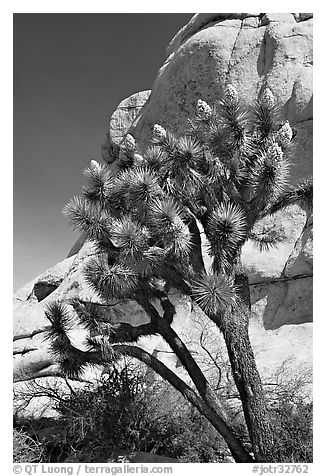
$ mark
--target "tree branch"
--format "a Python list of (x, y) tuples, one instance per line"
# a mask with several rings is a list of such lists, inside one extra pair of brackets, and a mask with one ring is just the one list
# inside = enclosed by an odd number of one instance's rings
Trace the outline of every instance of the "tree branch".
[(110, 339), (109, 339), (111, 343), (128, 342), (135, 342), (142, 336), (147, 336), (157, 334), (157, 331), (153, 323), (148, 323), (137, 326), (133, 326), (127, 323), (120, 323), (116, 328), (112, 328), (110, 332)]
[(211, 408), (225, 420), (228, 421), (228, 415), (216, 396), (203, 373), (189, 350), (179, 336), (171, 327), (169, 322), (161, 318), (161, 317), (155, 308), (146, 298), (139, 296), (137, 301), (144, 309), (150, 317), (151, 321), (156, 328), (158, 333), (163, 337), (185, 368), (189, 375), (202, 398)]
[(160, 301), (161, 306), (164, 312), (162, 318), (170, 324), (172, 324), (175, 313), (175, 307), (170, 301), (167, 293), (163, 291), (157, 289), (153, 289), (153, 295), (159, 299)]
[(216, 385), (215, 384), (215, 388), (218, 388), (220, 384), (222, 375), (222, 372), (220, 367), (217, 363), (215, 358), (213, 356), (209, 350), (204, 344), (204, 340), (203, 338), (204, 334), (204, 330), (203, 329), (200, 335), (200, 344), (201, 348), (205, 351), (213, 363), (218, 372), (218, 381)]

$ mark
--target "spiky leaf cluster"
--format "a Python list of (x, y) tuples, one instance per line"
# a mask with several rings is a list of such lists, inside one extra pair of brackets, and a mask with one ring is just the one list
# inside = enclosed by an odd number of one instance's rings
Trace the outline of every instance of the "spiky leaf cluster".
[(90, 301), (81, 301), (77, 298), (73, 298), (68, 301), (75, 311), (79, 322), (91, 335), (108, 334), (111, 327), (111, 325), (106, 316), (98, 312), (98, 308), (95, 304)]
[(179, 258), (188, 254), (191, 246), (191, 236), (188, 228), (184, 221), (184, 214), (180, 206), (176, 200), (172, 198), (156, 199), (151, 205), (150, 210), (149, 221), (154, 237), (161, 246)]
[(228, 312), (238, 304), (238, 298), (236, 293), (236, 289), (232, 283), (231, 279), (222, 274), (214, 274), (210, 275), (206, 275), (200, 276), (198, 280), (194, 282), (192, 287), (193, 291), (193, 298), (200, 308), (209, 316), (215, 316), (219, 313)]
[(53, 303), (48, 304), (45, 310), (45, 317), (50, 321), (51, 325), (45, 332), (46, 337), (56, 339), (54, 338), (64, 339), (69, 331), (70, 331), (72, 326), (71, 321), (71, 317), (67, 308), (63, 303), (57, 301), (51, 302)]
[(84, 174), (88, 180), (88, 184), (84, 187), (83, 192), (84, 197), (91, 203), (96, 203), (100, 204), (104, 206), (110, 195), (113, 179), (111, 175), (108, 167), (100, 164), (92, 159), (90, 167), (89, 167), (84, 170)]
[(137, 287), (138, 278), (135, 271), (125, 265), (117, 263), (110, 265), (106, 262), (104, 257), (101, 256), (97, 258), (91, 258), (86, 264), (84, 270), (84, 276), (86, 281), (93, 290), (105, 301), (113, 299), (121, 299), (130, 297), (132, 293)]
[(127, 215), (119, 219), (112, 221), (110, 228), (110, 232), (111, 240), (116, 248), (128, 259), (128, 258), (136, 260), (142, 257), (143, 252), (148, 249), (149, 243), (149, 231), (141, 224)]
[(101, 364), (101, 357), (84, 351), (72, 344), (69, 334), (74, 324), (74, 319), (66, 305), (60, 302), (54, 302), (46, 306), (45, 315), (51, 324), (45, 333), (45, 337), (50, 340), (51, 345), (50, 350), (55, 357), (62, 374), (69, 378), (76, 379), (80, 379), (86, 368), (90, 365)]
[(163, 164), (166, 161), (167, 155), (158, 145), (150, 145), (146, 150), (144, 156), (145, 163), (147, 164), (148, 168), (153, 170), (156, 173), (160, 172), (160, 170)]
[(258, 248), (260, 252), (269, 250), (272, 248), (277, 248), (279, 242), (282, 241), (282, 236), (280, 236), (280, 232), (275, 223), (270, 226), (266, 226), (266, 225), (259, 229), (255, 227), (250, 231), (248, 236)]
[(268, 214), (272, 214), (287, 207), (292, 205), (296, 205), (302, 208), (308, 215), (312, 213), (313, 209), (313, 183), (311, 177), (302, 181), (296, 186), (292, 186), (281, 194), (276, 201), (273, 202), (268, 210)]
[(240, 246), (246, 238), (247, 226), (245, 216), (242, 210), (236, 204), (229, 202), (223, 202), (215, 209), (209, 218), (207, 229), (207, 234), (209, 241), (209, 252), (214, 259), (213, 264), (214, 271), (218, 273), (221, 269), (225, 272), (231, 269), (232, 265)]
[(153, 170), (145, 166), (138, 166), (140, 167), (129, 168), (125, 170), (117, 176), (113, 187), (113, 194), (117, 208), (120, 212), (129, 213), (141, 221), (146, 219), (146, 215), (148, 206), (151, 201), (162, 194), (162, 190), (159, 184), (158, 179)]
[(252, 175), (252, 181), (253, 197), (252, 202), (253, 206), (262, 211), (265, 207), (269, 205), (274, 201), (284, 192), (288, 185), (288, 180), (290, 168), (290, 163), (284, 156), (282, 149), (273, 141), (268, 147), (258, 158), (255, 169)]
[(182, 136), (178, 138), (167, 131), (163, 138), (157, 139), (154, 130), (152, 144), (145, 152), (144, 157), (149, 167), (155, 170), (161, 187), (164, 193), (175, 197), (183, 201), (196, 199), (196, 195), (203, 184), (202, 170), (205, 165), (204, 149), (202, 144), (196, 139), (189, 135)]
[(264, 142), (273, 132), (277, 130), (279, 119), (279, 109), (274, 95), (272, 91), (267, 87), (262, 93), (260, 97), (256, 102), (253, 109), (253, 128), (256, 140), (261, 144), (264, 144)]
[(90, 240), (107, 240), (109, 236), (108, 231), (110, 220), (109, 214), (99, 206), (86, 198), (77, 196), (72, 199), (65, 207), (63, 211), (68, 218), (71, 224), (75, 230), (86, 232)]

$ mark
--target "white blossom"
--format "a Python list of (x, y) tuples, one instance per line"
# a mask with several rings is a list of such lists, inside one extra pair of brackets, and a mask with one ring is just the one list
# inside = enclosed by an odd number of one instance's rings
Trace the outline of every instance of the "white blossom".
[(275, 106), (275, 98), (273, 92), (268, 88), (266, 88), (263, 93), (261, 97), (261, 101), (262, 105), (269, 109)]
[(91, 168), (96, 171), (99, 172), (101, 171), (101, 167), (99, 163), (95, 160), (91, 160)]
[(224, 101), (229, 105), (236, 105), (238, 101), (238, 93), (235, 87), (230, 84), (228, 84), (225, 89), (224, 92)]
[(127, 136), (125, 137), (123, 145), (124, 145), (125, 149), (132, 151), (135, 149), (136, 145), (135, 139), (134, 138), (131, 134), (127, 134)]
[(210, 118), (212, 114), (212, 108), (204, 101), (200, 99), (197, 102), (197, 108), (196, 106), (197, 111), (197, 115), (198, 115), (200, 119), (204, 119), (205, 120)]
[(281, 147), (286, 147), (291, 141), (293, 136), (293, 132), (291, 127), (288, 121), (287, 120), (277, 132), (276, 135), (276, 140)]
[(134, 154), (134, 165), (138, 166), (143, 164), (144, 162), (144, 161), (143, 157), (139, 154)]
[(277, 143), (274, 143), (268, 147), (267, 152), (267, 159), (272, 163), (276, 164), (276, 165), (280, 163), (280, 162), (283, 158), (283, 152), (281, 148)]
[(163, 140), (166, 136), (166, 130), (161, 125), (157, 124), (155, 124), (153, 128), (153, 137), (154, 139)]

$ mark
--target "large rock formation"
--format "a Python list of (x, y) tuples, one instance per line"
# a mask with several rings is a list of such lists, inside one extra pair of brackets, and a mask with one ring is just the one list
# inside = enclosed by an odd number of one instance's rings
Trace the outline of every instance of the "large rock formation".
[(101, 148), (102, 150), (102, 156), (103, 160), (109, 163), (113, 161), (119, 149), (120, 144), (127, 131), (138, 115), (140, 111), (147, 101), (151, 93), (150, 89), (136, 93), (121, 101), (117, 108), (111, 117), (109, 127), (105, 141)]
[(312, 63), (313, 59), (312, 40), (312, 14), (244, 14), (197, 14), (174, 38), (167, 49), (168, 56), (155, 79), (149, 100), (144, 106), (129, 130), (139, 142), (146, 143), (150, 136), (154, 124), (158, 123), (178, 134), (183, 132), (187, 127), (187, 118), (193, 116), (197, 99), (202, 99), (211, 104), (219, 98), (226, 83), (232, 83), (246, 102), (252, 103), (265, 87), (269, 87), (274, 93), (281, 107), (284, 119), (288, 119), (298, 133), (293, 153), (294, 161), (291, 175), (292, 183), (312, 173)]
[[(130, 132), (143, 146), (150, 136), (153, 124), (158, 123), (181, 134), (187, 125), (187, 118), (193, 114), (196, 102), (200, 97), (211, 104), (218, 98), (226, 82), (232, 82), (246, 101), (251, 102), (264, 87), (270, 86), (281, 105), (283, 117), (289, 120), (297, 132), (293, 150), (291, 183), (312, 174), (312, 14), (231, 14), (198, 14), (174, 37), (167, 49), (168, 58), (158, 73), (151, 92), (147, 91), (135, 94), (121, 103), (112, 117), (105, 144), (102, 149), (104, 160), (113, 161), (123, 136)], [(274, 224), (281, 239), (277, 250), (260, 253), (250, 241), (243, 250), (243, 261), (249, 276), (253, 309), (250, 327), (250, 336), (263, 377), (271, 375), (285, 360), (292, 359), (292, 370), (311, 365), (312, 309), (312, 217), (307, 221), (304, 213), (294, 207), (269, 219), (268, 225)], [(14, 369), (18, 388), (29, 378), (56, 376), (57, 367), (44, 338), (44, 329), (48, 323), (44, 315), (44, 306), (53, 300), (66, 300), (74, 296), (90, 297), (97, 303), (97, 297), (87, 288), (82, 275), (83, 263), (95, 252), (82, 236), (71, 250), (68, 258), (17, 292), (15, 296), (14, 351)], [(189, 299), (173, 291), (171, 298), (177, 309), (174, 327), (196, 352), (200, 351), (196, 343), (205, 323), (205, 318), (197, 308), (193, 308)], [(147, 317), (134, 301), (106, 308), (113, 322), (128, 322), (135, 325), (147, 322)], [(184, 375), (166, 344), (159, 337), (141, 338), (141, 345)], [(216, 328), (211, 331), (215, 345), (225, 351), (223, 342)], [(74, 339), (82, 346), (83, 333), (75, 328)]]

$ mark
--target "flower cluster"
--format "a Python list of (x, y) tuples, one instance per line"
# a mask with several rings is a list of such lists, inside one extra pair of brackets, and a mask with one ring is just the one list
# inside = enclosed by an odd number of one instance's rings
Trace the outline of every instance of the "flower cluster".
[(268, 88), (266, 88), (263, 93), (261, 97), (261, 104), (267, 108), (269, 109), (274, 107), (275, 103), (275, 98), (273, 92)]
[(141, 155), (136, 153), (135, 155), (134, 153), (134, 165), (136, 166), (140, 166), (144, 164), (144, 160), (142, 156)]
[(232, 105), (236, 105), (238, 101), (238, 93), (234, 86), (233, 86), (230, 84), (228, 84), (225, 89), (224, 92), (224, 99), (225, 103), (232, 106)]
[(166, 131), (161, 125), (157, 124), (155, 124), (153, 128), (153, 138), (159, 140), (163, 140), (166, 136)]
[(291, 127), (288, 121), (287, 120), (277, 132), (275, 138), (279, 145), (284, 148), (285, 147), (291, 142), (293, 136), (293, 132)]
[(96, 171), (99, 172), (101, 171), (101, 167), (99, 163), (95, 160), (91, 160), (90, 165), (91, 163), (91, 168)]
[(212, 108), (204, 101), (200, 99), (197, 102), (197, 106), (196, 108), (197, 114), (199, 118), (205, 120), (209, 119), (212, 115)]
[(280, 162), (283, 158), (283, 152), (281, 148), (277, 143), (274, 143), (268, 147), (267, 152), (267, 158), (270, 163), (279, 164)]
[(136, 145), (134, 137), (130, 134), (127, 134), (127, 135), (124, 141), (124, 144), (123, 144), (126, 150), (132, 151), (135, 150)]

